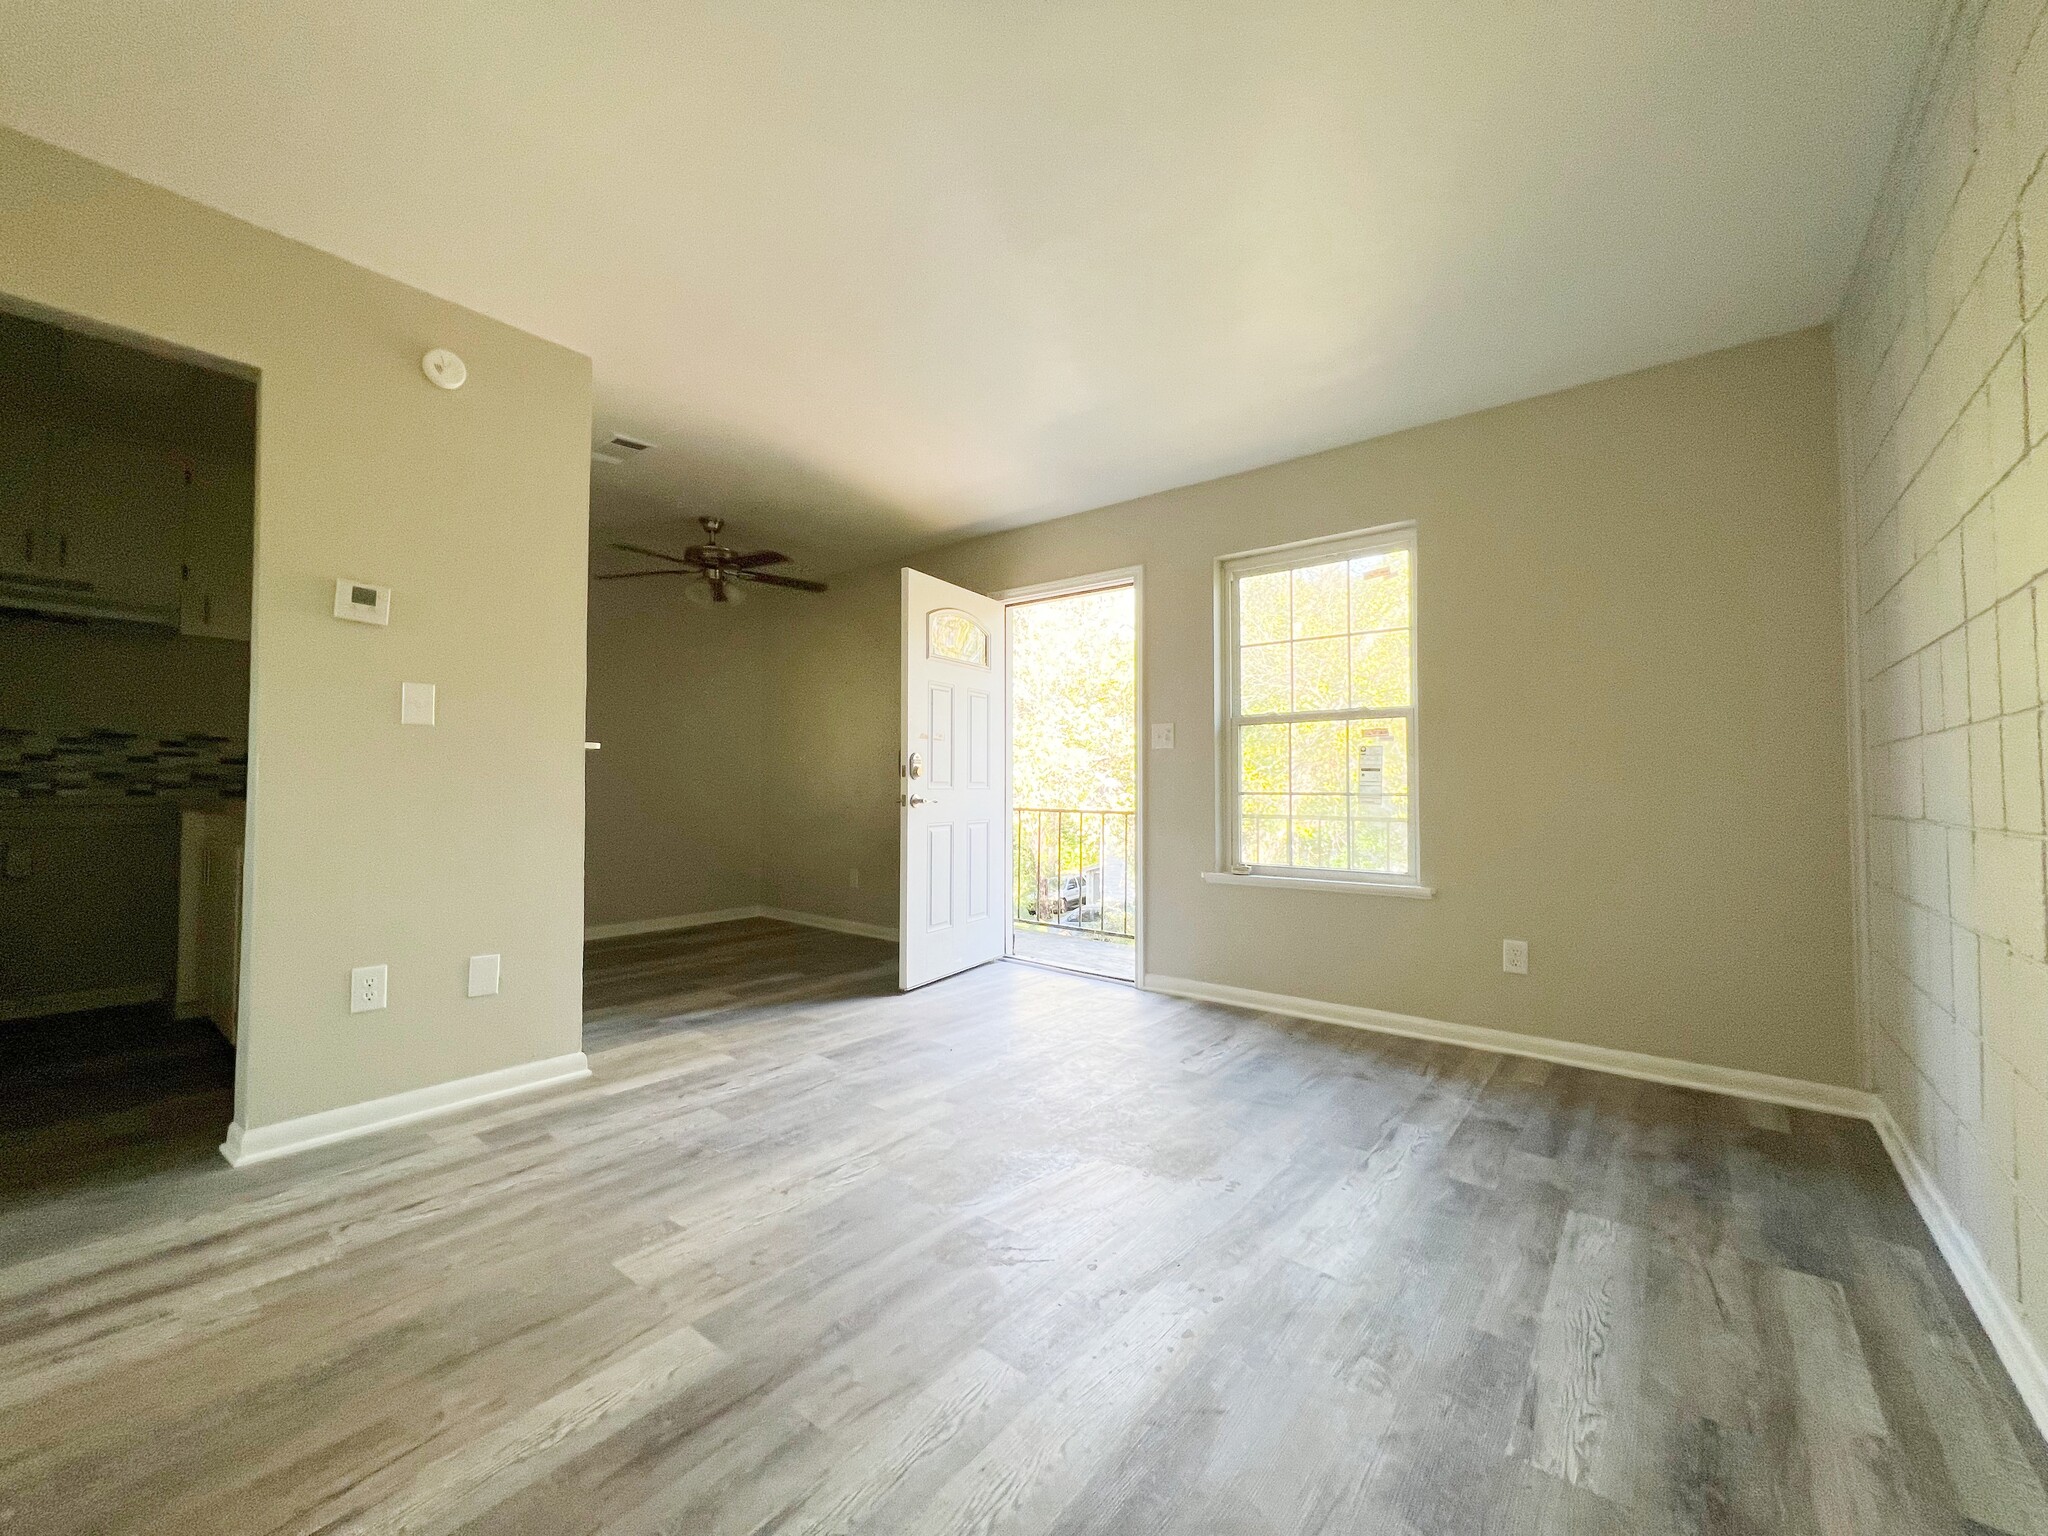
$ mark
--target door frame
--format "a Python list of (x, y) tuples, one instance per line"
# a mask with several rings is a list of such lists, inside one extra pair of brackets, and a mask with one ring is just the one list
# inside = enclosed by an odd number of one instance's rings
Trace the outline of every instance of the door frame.
[[(1134, 759), (1135, 803), (1133, 849), (1133, 887), (1137, 896), (1133, 984), (1137, 990), (1147, 990), (1146, 948), (1149, 925), (1149, 860), (1147, 856), (1147, 772), (1149, 757), (1145, 678), (1144, 566), (1134, 565), (990, 592), (988, 596), (1004, 604), (1005, 679), (1014, 684), (1009, 609), (1022, 604), (1124, 586), (1132, 589), (1134, 610)], [(1010, 898), (1014, 902), (1015, 826), (1013, 765), (1014, 737), (1014, 686), (1006, 702), (1003, 769), (1004, 846), (1011, 871)], [(1014, 911), (1005, 921), (1005, 959), (1031, 965), (1008, 952), (1014, 931)]]

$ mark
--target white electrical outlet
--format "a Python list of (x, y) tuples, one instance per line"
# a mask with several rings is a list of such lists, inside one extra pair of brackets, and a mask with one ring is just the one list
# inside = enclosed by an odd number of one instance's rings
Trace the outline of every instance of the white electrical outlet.
[(1174, 748), (1174, 725), (1170, 723), (1156, 723), (1150, 726), (1150, 744), (1154, 750), (1165, 750)]
[(468, 963), (467, 995), (471, 998), (494, 995), (500, 991), (500, 956), (496, 954), (471, 956)]
[(351, 999), (350, 1012), (355, 1013), (382, 1010), (387, 1007), (388, 966), (382, 964), (354, 968), (351, 973)]
[(1527, 975), (1529, 970), (1528, 943), (1523, 940), (1509, 939), (1503, 941), (1502, 960), (1504, 972), (1511, 974)]
[(857, 867), (849, 870), (849, 887), (857, 889), (860, 885), (860, 872)]

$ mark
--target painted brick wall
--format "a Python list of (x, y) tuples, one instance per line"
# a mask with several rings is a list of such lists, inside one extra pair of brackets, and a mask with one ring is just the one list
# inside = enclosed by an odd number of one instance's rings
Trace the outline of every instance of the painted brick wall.
[(1942, 18), (1836, 331), (1861, 769), (1862, 1004), (1869, 1074), (2039, 1343), (2048, 1344), (2048, 902), (2044, 902), (2043, 698), (2048, 692), (2048, 279), (2048, 36), (2042, 0), (1960, 0)]

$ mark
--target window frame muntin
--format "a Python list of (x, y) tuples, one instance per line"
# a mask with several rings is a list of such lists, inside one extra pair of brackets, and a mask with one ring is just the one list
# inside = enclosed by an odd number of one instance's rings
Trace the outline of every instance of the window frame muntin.
[[(1418, 528), (1413, 519), (1219, 557), (1216, 562), (1217, 654), (1216, 746), (1219, 780), (1217, 835), (1217, 872), (1241, 877), (1323, 881), (1367, 887), (1419, 887), (1423, 881), (1419, 766), (1420, 626)], [(1403, 549), (1409, 555), (1409, 700), (1406, 706), (1362, 706), (1342, 709), (1245, 715), (1241, 710), (1238, 584), (1240, 578)], [(1409, 869), (1399, 873), (1326, 869), (1295, 865), (1251, 864), (1240, 857), (1242, 828), (1239, 732), (1245, 724), (1275, 724), (1398, 717), (1407, 723)]]

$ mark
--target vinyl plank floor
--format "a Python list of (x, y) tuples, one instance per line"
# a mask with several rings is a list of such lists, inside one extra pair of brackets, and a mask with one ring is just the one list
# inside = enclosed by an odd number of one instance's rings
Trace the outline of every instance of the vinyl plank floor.
[(230, 1108), (232, 1059), (213, 1037), (128, 1009), (0, 1031), (0, 1532), (657, 1533), (812, 1536), (1092, 1533), (1956, 1532), (2048, 1535), (2048, 1455), (1867, 1126), (1559, 1067), (1186, 1002), (1031, 966), (997, 965), (899, 996), (889, 945), (759, 919), (591, 944), (586, 969), (587, 1084), (251, 1169), (229, 1170), (213, 1152)]

